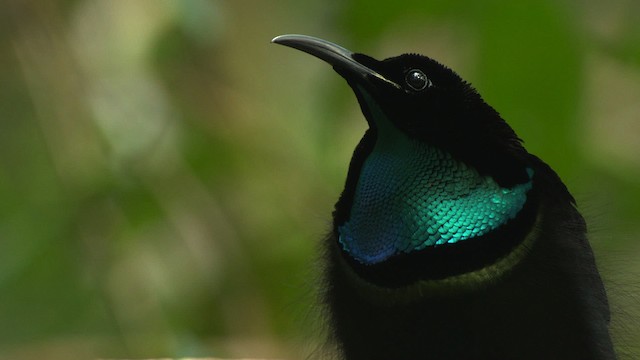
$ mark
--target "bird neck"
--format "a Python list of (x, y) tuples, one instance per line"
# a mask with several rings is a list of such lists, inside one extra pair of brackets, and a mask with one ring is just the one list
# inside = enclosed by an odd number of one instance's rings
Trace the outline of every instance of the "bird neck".
[(376, 133), (375, 144), (362, 165), (356, 185), (348, 220), (338, 226), (339, 242), (344, 252), (361, 264), (369, 265), (378, 264), (398, 255), (414, 253), (439, 247), (452, 247), (456, 244), (479, 238), (501, 227), (518, 215), (527, 201), (527, 194), (532, 187), (532, 170), (528, 169), (529, 181), (510, 188), (502, 188), (489, 176), (482, 176), (473, 168), (466, 165), (446, 152), (421, 141), (412, 139), (396, 127), (366, 91), (361, 89), (361, 94), (368, 110), (369, 120)]

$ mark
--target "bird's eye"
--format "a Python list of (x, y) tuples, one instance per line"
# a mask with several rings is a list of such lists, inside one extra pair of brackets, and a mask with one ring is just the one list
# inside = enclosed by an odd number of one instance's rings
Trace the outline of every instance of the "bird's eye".
[(408, 86), (414, 90), (419, 91), (431, 86), (432, 84), (430, 80), (427, 77), (422, 71), (417, 69), (413, 69), (408, 72), (407, 73), (405, 80)]

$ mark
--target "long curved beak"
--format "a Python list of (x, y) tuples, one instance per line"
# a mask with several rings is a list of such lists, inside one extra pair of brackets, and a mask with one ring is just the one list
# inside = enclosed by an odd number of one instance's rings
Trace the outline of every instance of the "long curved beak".
[(304, 35), (290, 34), (275, 37), (271, 42), (300, 50), (323, 60), (338, 69), (345, 70), (350, 73), (365, 80), (370, 80), (370, 76), (398, 89), (402, 88), (398, 84), (386, 78), (372, 69), (356, 61), (353, 57), (354, 53), (338, 45), (322, 39)]

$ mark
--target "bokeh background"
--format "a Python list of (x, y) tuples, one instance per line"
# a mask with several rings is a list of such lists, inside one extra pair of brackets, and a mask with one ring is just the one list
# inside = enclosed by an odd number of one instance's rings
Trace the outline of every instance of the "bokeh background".
[(317, 244), (328, 229), (332, 207), (342, 187), (351, 152), (365, 128), (355, 100), (345, 83), (318, 59), (269, 43), (272, 37), (288, 32), (318, 36), (379, 58), (410, 52), (425, 53), (452, 67), (472, 83), (518, 132), (528, 148), (551, 164), (571, 188), (590, 223), (594, 247), (613, 302), (616, 336), (626, 352), (640, 342), (638, 335), (640, 245), (640, 4), (637, 0), (395, 1), (134, 0), (3, 0), (0, 17), (0, 359), (75, 359), (203, 356), (304, 358), (320, 340), (313, 298), (318, 271)]

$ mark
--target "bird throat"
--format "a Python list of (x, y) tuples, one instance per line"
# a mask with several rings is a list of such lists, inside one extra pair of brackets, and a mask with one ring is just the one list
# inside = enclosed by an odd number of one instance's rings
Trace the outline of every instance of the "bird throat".
[(348, 220), (338, 227), (339, 242), (343, 250), (359, 263), (369, 265), (381, 263), (395, 256), (440, 247), (453, 247), (460, 243), (472, 241), (506, 224), (522, 210), (527, 200), (527, 193), (532, 187), (532, 170), (527, 169), (530, 181), (507, 188), (503, 188), (489, 176), (483, 176), (477, 170), (454, 158), (447, 152), (418, 140), (412, 139), (394, 126), (365, 90), (360, 89), (377, 132), (376, 143), (363, 164), (358, 179)]

